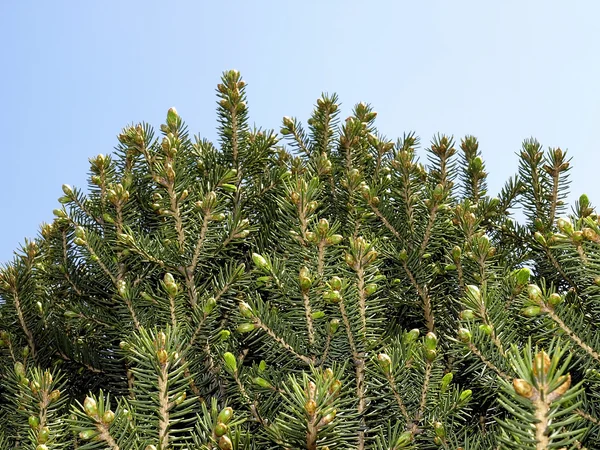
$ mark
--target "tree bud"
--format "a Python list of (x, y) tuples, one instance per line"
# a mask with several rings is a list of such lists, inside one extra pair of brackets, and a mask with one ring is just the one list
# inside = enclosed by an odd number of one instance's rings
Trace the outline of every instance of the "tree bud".
[(440, 438), (443, 439), (446, 437), (446, 432), (444, 427), (442, 423), (440, 422), (434, 422), (433, 426), (435, 435)]
[(210, 315), (216, 306), (217, 304), (216, 299), (213, 297), (209, 297), (206, 301), (206, 302), (203, 308), (203, 312), (206, 316)]
[(339, 319), (333, 319), (329, 322), (328, 327), (328, 332), (333, 335), (334, 334), (336, 333), (339, 327)]
[(486, 324), (483, 324), (479, 325), (479, 330), (484, 334), (488, 336), (491, 336), (493, 331), (492, 327), (490, 325)]
[(350, 266), (352, 268), (355, 266), (356, 262), (356, 260), (352, 254), (348, 253), (346, 253), (345, 256), (345, 261), (349, 267)]
[(425, 349), (424, 354), (426, 361), (430, 363), (434, 361), (437, 356), (437, 353), (435, 349)]
[(548, 302), (552, 307), (556, 306), (562, 302), (563, 300), (563, 298), (560, 294), (556, 293), (552, 293), (548, 298)]
[(257, 377), (253, 378), (253, 383), (260, 387), (265, 389), (269, 389), (272, 388), (272, 385), (265, 379), (261, 377)]
[(331, 245), (335, 245), (339, 244), (343, 240), (343, 236), (339, 234), (333, 234), (327, 238), (327, 244)]
[(534, 302), (539, 303), (541, 300), (542, 296), (542, 292), (540, 288), (537, 285), (533, 284), (529, 284), (527, 288), (528, 295), (530, 300)]
[(535, 377), (539, 377), (541, 373), (542, 374), (547, 375), (551, 365), (551, 360), (549, 356), (546, 352), (542, 350), (535, 355), (533, 362), (533, 366), (532, 370)]
[(159, 348), (163, 348), (166, 344), (166, 339), (167, 339), (166, 335), (163, 331), (159, 331), (156, 336), (156, 344)]
[(563, 395), (567, 392), (571, 385), (571, 377), (570, 372), (569, 374), (560, 376), (557, 382), (562, 383), (551, 393), (554, 397), (558, 397)]
[(436, 336), (433, 332), (428, 332), (425, 337), (425, 348), (429, 350), (435, 350), (437, 346), (438, 340)]
[(465, 321), (474, 320), (476, 316), (474, 311), (469, 309), (464, 309), (466, 310), (461, 311), (459, 315), (459, 317), (460, 319)]
[(266, 259), (261, 255), (253, 252), (252, 257), (253, 261), (257, 268), (262, 269), (264, 269), (263, 270), (268, 268), (268, 263)]
[(79, 434), (79, 437), (83, 440), (89, 440), (93, 438), (96, 434), (96, 431), (92, 429), (88, 429), (88, 430), (81, 431)]
[(14, 365), (14, 370), (16, 375), (20, 378), (26, 377), (25, 376), (25, 370), (24, 365), (20, 362), (16, 362)]
[(33, 429), (35, 429), (39, 426), (40, 422), (39, 417), (37, 416), (32, 416), (34, 415), (30, 416), (29, 415), (28, 422), (29, 426)]
[(396, 441), (394, 448), (395, 449), (401, 449), (407, 446), (412, 442), (413, 436), (411, 432), (409, 431), (405, 431), (400, 435)]
[(224, 436), (228, 431), (229, 427), (226, 424), (218, 422), (214, 429), (214, 432), (217, 437), (219, 437)]
[(239, 304), (239, 310), (241, 315), (246, 318), (252, 318), (254, 315), (252, 310), (249, 304), (242, 300)]
[(383, 353), (379, 353), (377, 357), (378, 362), (382, 369), (383, 369), (384, 373), (388, 374), (390, 372), (392, 361), (388, 354)]
[(530, 306), (522, 310), (522, 314), (526, 317), (530, 317), (529, 318), (537, 316), (541, 313), (541, 308), (538, 306)]
[(219, 423), (228, 424), (232, 418), (233, 416), (233, 410), (231, 407), (227, 407), (223, 409), (222, 409), (219, 414), (217, 418), (217, 422)]
[(178, 291), (178, 286), (174, 279), (173, 275), (169, 273), (166, 273), (163, 280), (164, 282), (165, 288), (170, 297), (174, 297), (177, 295)]
[(406, 262), (408, 259), (408, 255), (406, 250), (404, 248), (399, 254), (398, 258), (400, 262)]
[(114, 412), (110, 410), (106, 410), (103, 415), (102, 418), (102, 422), (105, 424), (110, 424), (114, 421), (115, 417), (115, 413)]
[(160, 365), (164, 365), (167, 363), (168, 359), (168, 354), (166, 350), (164, 349), (159, 349), (156, 354), (158, 361)]
[(186, 391), (182, 392), (175, 398), (174, 403), (176, 406), (180, 405), (186, 400), (187, 396)]
[(466, 328), (459, 328), (458, 333), (458, 338), (461, 342), (465, 343), (469, 343), (470, 342), (472, 337), (471, 334), (470, 330)]
[(335, 276), (330, 279), (329, 284), (329, 285), (333, 291), (334, 290), (340, 291), (342, 288), (342, 282), (341, 278)]
[(557, 226), (560, 231), (565, 234), (570, 235), (573, 233), (573, 225), (570, 220), (571, 219), (565, 218), (559, 218), (557, 222)]
[(228, 370), (233, 373), (237, 372), (237, 362), (236, 358), (232, 353), (228, 352), (227, 352), (222, 356), (224, 357), (225, 365)]
[(547, 242), (543, 235), (538, 231), (534, 233), (534, 238), (540, 245), (545, 246), (547, 245)]
[(447, 389), (453, 379), (453, 374), (452, 372), (448, 372), (443, 376), (441, 381), (440, 384), (440, 389), (442, 393), (446, 392)]
[(259, 373), (261, 373), (265, 371), (267, 367), (266, 362), (263, 360), (261, 360), (259, 364), (258, 369)]
[(467, 285), (466, 288), (467, 295), (469, 296), (479, 304), (480, 302), (481, 304), (481, 294), (480, 290), (477, 286), (473, 285)]
[(167, 125), (170, 127), (174, 127), (176, 124), (177, 120), (179, 116), (175, 108), (171, 107), (168, 111), (167, 116)]
[(320, 421), (319, 424), (319, 426), (325, 426), (330, 424), (335, 419), (336, 415), (336, 411), (334, 409), (333, 411), (324, 416), (323, 417)]
[(50, 402), (55, 402), (59, 399), (61, 394), (60, 390), (56, 389), (49, 394), (49, 398)]
[(329, 230), (329, 223), (327, 219), (323, 218), (321, 218), (318, 222), (317, 226), (317, 230), (322, 236), (326, 235)]
[(516, 272), (516, 281), (518, 285), (522, 286), (526, 285), (529, 281), (531, 275), (531, 271), (528, 267), (523, 267)]
[(85, 229), (83, 227), (79, 226), (77, 226), (74, 233), (76, 237), (80, 238), (85, 239), (86, 235)]
[(230, 335), (231, 334), (229, 330), (221, 330), (218, 334), (218, 340), (222, 342), (223, 342), (229, 339)]
[(523, 379), (515, 378), (513, 381), (513, 386), (517, 394), (522, 397), (527, 398), (531, 398), (534, 393), (533, 386), (527, 381)]
[(378, 255), (378, 252), (374, 250), (370, 250), (364, 257), (363, 260), (364, 265), (369, 264), (375, 261)]
[(312, 280), (308, 277), (304, 276), (300, 276), (299, 279), (299, 281), (300, 287), (303, 292), (307, 292), (310, 288), (312, 283)]
[(219, 446), (220, 450), (233, 450), (233, 445), (231, 439), (226, 435), (224, 435), (219, 438)]
[(96, 416), (98, 412), (96, 402), (94, 398), (88, 396), (88, 397), (85, 398), (84, 403), (84, 410), (88, 416), (93, 417), (91, 416)]
[(324, 318), (326, 314), (325, 313), (324, 311), (315, 311), (311, 313), (311, 317), (316, 320)]
[(472, 390), (468, 389), (463, 391), (462, 391), (459, 397), (459, 402), (463, 403), (467, 402), (471, 399), (472, 395)]
[(255, 325), (252, 323), (242, 323), (244, 324), (240, 324), (236, 329), (236, 332), (241, 333), (247, 333), (251, 332), (255, 329)]
[(341, 301), (342, 297), (341, 293), (337, 290), (333, 290), (328, 293), (328, 299), (334, 303), (338, 303)]
[(420, 334), (420, 333), (419, 329), (415, 328), (407, 332), (404, 336), (403, 341), (408, 344), (415, 342), (418, 338)]
[(378, 287), (378, 285), (374, 283), (370, 283), (365, 286), (365, 293), (368, 297), (369, 296), (373, 294), (377, 291)]

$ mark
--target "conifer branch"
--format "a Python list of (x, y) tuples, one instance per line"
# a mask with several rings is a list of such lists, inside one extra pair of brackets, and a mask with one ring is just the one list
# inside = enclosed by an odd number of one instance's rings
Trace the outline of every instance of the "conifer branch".
[(540, 396), (532, 402), (535, 408), (535, 413), (534, 415), (536, 420), (535, 425), (536, 450), (546, 450), (550, 444), (550, 440), (547, 434), (547, 429), (549, 425), (549, 420), (548, 416), (550, 409), (550, 402), (545, 397), (546, 396)]
[(510, 381), (512, 378), (500, 369), (485, 357), (475, 345), (471, 342), (469, 342), (468, 345), (469, 350), (477, 356), (478, 356), (481, 361), (490, 369), (506, 381)]
[(327, 359), (331, 344), (332, 336), (331, 332), (327, 334), (327, 335), (323, 353), (319, 362), (319, 366), (325, 363)]
[(67, 281), (72, 288), (78, 296), (82, 296), (82, 292), (78, 288), (72, 281), (68, 271), (68, 267), (67, 240), (66, 232), (64, 229), (61, 234), (62, 238), (62, 249), (63, 261), (65, 270), (63, 272)]
[(309, 345), (314, 345), (315, 340), (314, 333), (314, 329), (311, 308), (310, 301), (308, 291), (303, 291), (302, 294), (304, 305), (306, 320), (307, 324), (308, 334)]
[(170, 206), (175, 222), (175, 227), (178, 241), (179, 249), (181, 252), (184, 250), (185, 240), (185, 232), (180, 210), (179, 205), (176, 194), (174, 189), (175, 181), (171, 180), (167, 187), (167, 191), (169, 196), (170, 202)]
[(421, 298), (423, 302), (424, 313), (427, 329), (429, 331), (433, 331), (434, 327), (434, 319), (432, 307), (430, 298), (425, 289), (420, 286), (417, 282), (414, 276), (408, 266), (406, 261), (402, 261), (403, 267), (412, 285), (416, 290), (418, 294)]
[(401, 396), (396, 387), (396, 383), (393, 375), (390, 371), (386, 376), (393, 394), (404, 418), (405, 418), (407, 424), (411, 423), (411, 420), (403, 400)]
[(416, 414), (415, 419), (415, 426), (422, 418), (425, 411), (427, 399), (427, 394), (429, 389), (429, 385), (431, 376), (431, 371), (433, 366), (433, 362), (427, 362), (421, 394), (419, 408)]
[[(79, 361), (75, 361), (78, 364), (90, 371), (94, 373), (103, 373), (105, 372), (100, 369), (96, 368), (86, 363)], [(57, 353), (63, 360), (68, 361), (74, 361), (72, 358), (68, 357), (65, 353), (59, 350)]]
[(118, 280), (106, 266), (89, 243), (86, 239), (85, 246), (90, 253), (93, 261), (95, 261), (106, 275), (112, 282), (115, 287), (117, 286), (117, 282)]
[(590, 346), (587, 344), (568, 327), (561, 318), (557, 315), (553, 309), (547, 306), (543, 306), (542, 311), (546, 313), (564, 332), (571, 340), (586, 352), (593, 358), (598, 362), (600, 362), (600, 354)]
[[(203, 317), (198, 324), (190, 340), (189, 344), (190, 348), (195, 342), (198, 336), (201, 331), (206, 319), (207, 319), (208, 315), (204, 314)], [(221, 298), (231, 287), (235, 283), (227, 282), (223, 287), (214, 297), (216, 303), (218, 303)]]
[(34, 339), (33, 334), (27, 325), (24, 315), (23, 310), (21, 303), (19, 294), (15, 286), (11, 291), (13, 295), (13, 300), (16, 312), (22, 329), (25, 334), (32, 356), (35, 357), (36, 353), (36, 348)]
[(269, 336), (283, 348), (306, 364), (310, 365), (314, 362), (308, 357), (300, 354), (290, 345), (282, 338), (276, 335), (274, 331), (272, 330), (257, 317), (254, 317), (254, 324), (259, 328), (266, 332)]
[(434, 205), (431, 211), (426, 229), (421, 244), (419, 252), (419, 260), (423, 256), (429, 242), (433, 228), (437, 215), (438, 209), (438, 205)]
[(549, 248), (546, 246), (544, 246), (544, 250), (550, 261), (557, 271), (558, 271), (565, 281), (567, 281), (570, 286), (578, 293), (578, 289), (576, 285), (572, 280), (564, 271), (559, 263), (551, 252)]
[(168, 395), (169, 389), (167, 363), (160, 364), (160, 369), (157, 386), (158, 390), (159, 402), (158, 420), (159, 418), (158, 435), (160, 448), (165, 449), (169, 447), (169, 434), (168, 430), (169, 424), (169, 415), (170, 407)]
[(552, 191), (550, 200), (550, 204), (549, 223), (552, 224), (554, 223), (558, 200), (559, 180), (560, 171), (555, 168), (552, 172)]
[(464, 276), (463, 267), (460, 258), (456, 261), (457, 275), (458, 273), (459, 291), (459, 297), (464, 292), (465, 286)]
[(317, 271), (318, 275), (322, 277), (324, 272), (324, 268), (325, 248), (326, 240), (327, 239), (323, 238), (319, 241), (318, 246), (318, 258)]
[(300, 149), (304, 152), (306, 156), (310, 157), (310, 153), (303, 140), (301, 136), (299, 135), (297, 127), (294, 126), (289, 129), (292, 133), (294, 139)]
[[(344, 300), (340, 299), (339, 305), (343, 321), (346, 328), (349, 341), (352, 352), (356, 375), (356, 385), (358, 402), (358, 406), (357, 410), (363, 424), (364, 424), (364, 417), (362, 417), (365, 407), (365, 388), (364, 384), (365, 370), (365, 366), (364, 357), (359, 353), (355, 343), (348, 315), (344, 304)], [(358, 449), (364, 449), (365, 441), (365, 432), (360, 430), (358, 438)]]
[(194, 252), (191, 263), (188, 268), (188, 272), (193, 274), (197, 267), (199, 259), (204, 243), (208, 229), (210, 213), (206, 211), (203, 216), (203, 220), (201, 230), (195, 247)]
[(176, 327), (177, 321), (176, 317), (175, 304), (175, 298), (173, 295), (169, 294), (169, 301), (170, 311), (171, 323), (172, 327)]
[(382, 222), (387, 229), (397, 238), (399, 242), (403, 242), (403, 240), (399, 233), (390, 223), (387, 219), (381, 212), (378, 207), (376, 207), (372, 202), (368, 202), (372, 210), (376, 215)]
[(106, 442), (106, 445), (112, 450), (120, 450), (119, 447), (114, 439), (111, 435), (109, 431), (109, 425), (105, 424), (100, 421), (96, 421), (96, 427), (98, 431), (98, 435), (97, 439)]
[(361, 332), (364, 340), (366, 337), (366, 297), (365, 288), (364, 269), (361, 263), (359, 262), (356, 268), (357, 276), (357, 289), (359, 300), (359, 309), (361, 321)]
[(575, 413), (586, 420), (598, 426), (600, 426), (600, 419), (597, 418), (593, 416), (578, 408), (574, 410)]

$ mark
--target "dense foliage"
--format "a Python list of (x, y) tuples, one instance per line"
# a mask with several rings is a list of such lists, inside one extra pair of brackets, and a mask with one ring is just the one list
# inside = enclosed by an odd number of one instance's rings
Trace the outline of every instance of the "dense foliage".
[[(427, 148), (425, 165), (417, 159), (418, 138), (409, 133), (394, 143), (377, 132), (373, 108), (360, 102), (342, 123), (336, 95), (322, 95), (306, 127), (286, 116), (280, 132), (250, 128), (244, 82), (237, 71), (228, 71), (218, 86), (219, 145), (190, 135), (175, 109), (170, 109), (158, 135), (145, 123), (124, 128), (114, 155), (92, 157), (87, 191), (65, 186), (53, 223), (42, 226), (39, 238), (26, 244), (0, 272), (0, 449), (50, 449), (377, 449), (600, 448), (599, 396), (600, 370), (600, 220), (584, 194), (569, 214), (563, 202), (568, 190), (569, 159), (564, 151), (527, 140), (520, 151), (519, 171), (494, 198), (487, 192), (485, 167), (475, 137), (468, 136), (456, 143), (448, 136), (436, 136)], [(510, 217), (520, 207), (525, 217), (521, 224)]]

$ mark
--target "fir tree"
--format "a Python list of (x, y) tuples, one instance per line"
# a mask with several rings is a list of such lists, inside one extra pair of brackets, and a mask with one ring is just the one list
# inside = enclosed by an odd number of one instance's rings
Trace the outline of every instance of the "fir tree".
[[(191, 135), (175, 109), (170, 109), (158, 137), (148, 124), (133, 124), (119, 133), (116, 153), (91, 158), (88, 190), (64, 186), (54, 223), (42, 225), (40, 236), (22, 247), (0, 273), (0, 448), (47, 449), (371, 449), (596, 448), (600, 446), (597, 387), (600, 382), (600, 343), (596, 329), (600, 313), (600, 219), (584, 194), (567, 216), (569, 157), (561, 148), (544, 150), (536, 140), (524, 141), (517, 173), (494, 198), (487, 192), (486, 169), (475, 137), (436, 136), (426, 149), (426, 163), (418, 160), (419, 139), (411, 133), (394, 142), (377, 132), (375, 110), (362, 102), (341, 122), (337, 95), (319, 97), (305, 128), (298, 119), (284, 117), (280, 133), (250, 127), (245, 84), (237, 71), (227, 71), (217, 87), (219, 145)], [(521, 206), (526, 216), (522, 224), (512, 219), (512, 213)]]

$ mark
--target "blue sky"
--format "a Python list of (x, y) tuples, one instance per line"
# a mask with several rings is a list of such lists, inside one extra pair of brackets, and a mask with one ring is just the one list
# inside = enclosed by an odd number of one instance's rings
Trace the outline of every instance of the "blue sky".
[(574, 160), (571, 201), (582, 192), (599, 199), (598, 176), (600, 157), (596, 136), (600, 117), (600, 29), (597, 25), (600, 3), (592, 1), (344, 1), (322, 0), (293, 2), (273, 1), (51, 1), (4, 0), (0, 2), (0, 70), (1, 176), (0, 262), (8, 260), (23, 238), (35, 236), (41, 222), (50, 221), (63, 183), (85, 187), (89, 156), (111, 152), (122, 126), (143, 120), (159, 127), (169, 107), (175, 105), (193, 132), (214, 139), (216, 124), (214, 88), (222, 71), (236, 67), (247, 80), (251, 118), (259, 126), (278, 129), (283, 115), (307, 118), (317, 97), (324, 91), (339, 93), (346, 114), (357, 101), (370, 102), (378, 112), (378, 126), (383, 133), (394, 138), (414, 129), (426, 143), (436, 133), (477, 136), (489, 171), (491, 191), (497, 192), (507, 177), (516, 171), (516, 154), (523, 139), (534, 136), (545, 145), (567, 148)]

